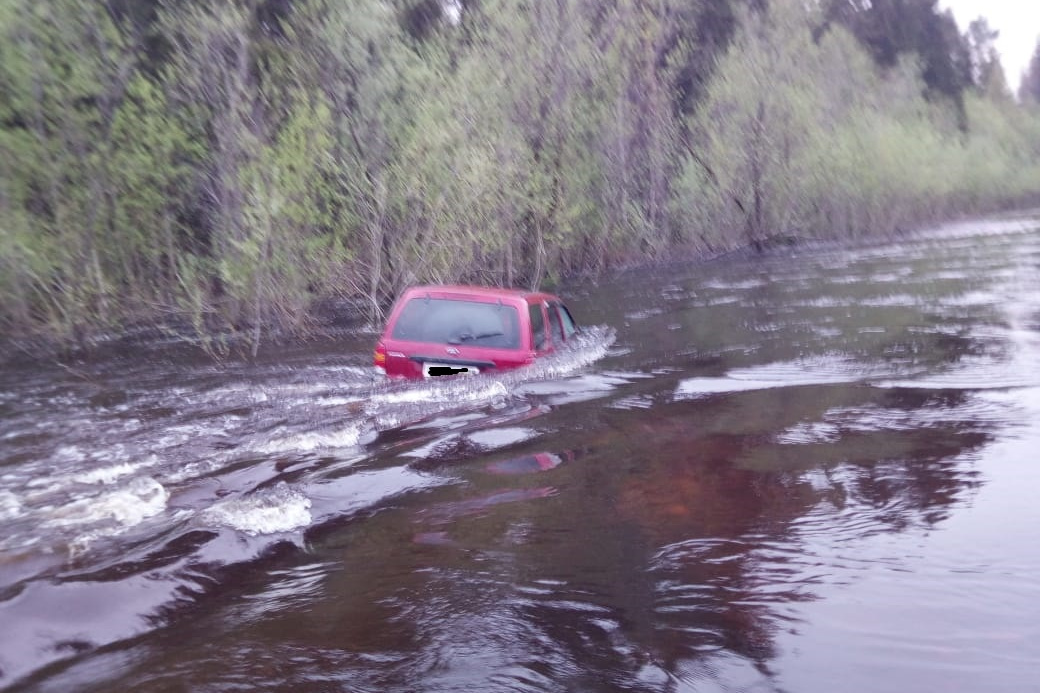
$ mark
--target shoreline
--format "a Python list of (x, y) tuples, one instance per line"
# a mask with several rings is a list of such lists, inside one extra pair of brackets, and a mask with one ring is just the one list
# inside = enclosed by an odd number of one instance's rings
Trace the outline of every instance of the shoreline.
[[(48, 364), (64, 367), (93, 363), (120, 357), (144, 347), (161, 356), (176, 355), (178, 359), (246, 363), (257, 359), (249, 354), (248, 334), (256, 326), (248, 325), (238, 331), (192, 336), (186, 319), (181, 321), (143, 318), (129, 323), (113, 332), (85, 335), (78, 345), (72, 338), (64, 340), (42, 335), (5, 336), (0, 342), (0, 370)], [(564, 293), (581, 284), (598, 284), (612, 277), (634, 272), (660, 271), (682, 265), (698, 266), (712, 263), (835, 247), (848, 248), (864, 244), (891, 243), (911, 238), (955, 224), (971, 221), (1040, 218), (1040, 207), (1025, 206), (981, 215), (963, 214), (898, 232), (850, 238), (816, 238), (794, 234), (777, 234), (733, 248), (713, 251), (687, 245), (670, 249), (666, 258), (635, 258), (600, 271), (575, 273), (541, 287)], [(302, 328), (286, 329), (272, 324), (263, 328), (262, 352), (312, 341), (330, 341), (376, 332), (364, 312), (364, 297), (319, 297), (301, 319)]]

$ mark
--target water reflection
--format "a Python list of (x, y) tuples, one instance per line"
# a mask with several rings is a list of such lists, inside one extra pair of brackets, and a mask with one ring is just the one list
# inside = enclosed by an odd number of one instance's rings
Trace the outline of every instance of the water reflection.
[(571, 462), (577, 457), (573, 451), (566, 451), (560, 454), (541, 452), (510, 459), (490, 463), (485, 467), (490, 473), (507, 475), (537, 473), (553, 469), (566, 461)]
[[(205, 423), (194, 448), (186, 432), (149, 457), (98, 452), (120, 438), (116, 427), (101, 428), (99, 448), (87, 448), (85, 432), (63, 452), (76, 468), (72, 483), (103, 493), (146, 474), (171, 488), (165, 511), (191, 514), (113, 543), (111, 554), (49, 564), (48, 581), (21, 577), (18, 589), (0, 594), (0, 619), (18, 625), (0, 636), (0, 667), (17, 655), (53, 664), (13, 687), (29, 690), (570, 691), (851, 690), (1029, 689), (1039, 659), (1035, 635), (1037, 504), (1032, 501), (1040, 416), (1040, 281), (1024, 258), (1040, 257), (1036, 232), (982, 230), (953, 242), (908, 242), (893, 252), (858, 248), (673, 268), (578, 290), (572, 305), (589, 320), (618, 326), (618, 346), (573, 369), (484, 382), (465, 397), (453, 387), (380, 389), (366, 400), (353, 385), (308, 382), (321, 368), (264, 371), (264, 398), (237, 379), (179, 392), (192, 401), (192, 414), (163, 412), (164, 393), (144, 390), (140, 445), (159, 440), (154, 424)], [(135, 400), (90, 390), (75, 395), (42, 385), (50, 400), (91, 401), (87, 422)], [(23, 513), (27, 478), (0, 500), (0, 513)], [(6, 467), (15, 476), (40, 471), (22, 456)], [(361, 413), (375, 424), (367, 438), (348, 426)], [(61, 446), (57, 421), (44, 421), (46, 445)], [(38, 449), (28, 428), (14, 435), (21, 449)], [(928, 630), (935, 618), (957, 638)], [(250, 532), (268, 523), (275, 533)]]
[[(768, 679), (774, 632), (790, 627), (797, 616), (791, 606), (815, 595), (814, 587), (831, 572), (816, 549), (821, 534), (827, 542), (848, 542), (877, 531), (899, 531), (915, 521), (934, 525), (976, 482), (976, 472), (965, 461), (990, 438), (985, 432), (963, 430), (962, 421), (938, 422), (932, 430), (877, 428), (873, 440), (852, 444), (863, 450), (899, 450), (899, 457), (852, 460), (845, 450), (812, 443), (793, 453), (769, 434), (805, 413), (796, 410), (778, 416), (772, 396), (746, 392), (725, 406), (734, 410), (722, 415), (714, 408), (677, 404), (641, 413), (611, 412), (608, 431), (596, 439), (596, 447), (624, 459), (626, 472), (612, 493), (597, 493), (595, 507), (612, 495), (617, 515), (613, 522), (598, 513), (591, 529), (553, 551), (554, 543), (537, 542), (538, 551), (523, 555), (525, 566), (540, 565), (555, 587), (528, 595), (529, 617), (549, 629), (555, 643), (570, 653), (572, 662), (588, 662), (589, 643), (604, 640), (604, 625), (611, 641), (624, 641), (626, 651), (642, 653), (640, 657), (618, 657), (611, 647), (592, 647), (606, 657), (591, 668), (612, 674), (599, 685), (638, 686), (652, 666), (669, 680), (712, 665), (704, 663), (724, 653), (732, 667), (738, 654), (756, 675)], [(886, 393), (854, 388), (844, 398), (886, 398)], [(577, 592), (565, 575), (587, 575)], [(737, 435), (715, 429), (746, 429)], [(592, 472), (595, 458), (582, 468)]]

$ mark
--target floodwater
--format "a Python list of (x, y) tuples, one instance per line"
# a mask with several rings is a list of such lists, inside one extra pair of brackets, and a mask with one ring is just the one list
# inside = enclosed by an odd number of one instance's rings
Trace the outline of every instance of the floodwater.
[(528, 371), (411, 385), (382, 384), (368, 365), (374, 334), (331, 336), (240, 364), (203, 361), (154, 343), (84, 363), (5, 370), (0, 376), (0, 687), (12, 691), (623, 691), (644, 692), (1027, 691), (1040, 685), (1040, 220), (1027, 215), (949, 225), (894, 244), (787, 249), (616, 276), (562, 290), (577, 319), (591, 327), (578, 347)]

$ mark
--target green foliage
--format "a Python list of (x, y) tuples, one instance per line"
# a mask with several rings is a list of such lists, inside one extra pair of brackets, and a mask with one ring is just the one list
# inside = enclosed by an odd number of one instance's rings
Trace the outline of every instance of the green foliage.
[[(530, 170), (519, 142), (519, 135), (500, 107), (500, 86), (481, 61), (467, 57), (452, 75), (445, 70), (436, 72), (438, 88), (423, 99), (402, 142), (400, 158), (390, 170), (389, 186), (398, 193), (390, 211), (398, 232), (392, 246), (406, 271), (400, 278), (400, 282), (448, 280), (464, 277), (476, 281), (496, 281), (494, 261), (512, 241), (512, 225), (525, 201), (523, 172)], [(466, 83), (483, 84), (484, 90), (467, 88)]]
[(195, 167), (205, 154), (198, 133), (191, 133), (188, 124), (171, 115), (169, 102), (160, 85), (139, 73), (128, 86), (125, 98), (113, 120), (110, 157), (114, 198), (113, 222), (121, 240), (118, 250), (129, 272), (125, 283), (133, 289), (128, 292), (127, 300), (137, 298), (146, 303), (176, 304), (177, 284), (173, 281), (178, 259), (183, 253), (193, 251), (190, 229), (186, 229), (181, 216), (191, 205), (188, 195)]
[(929, 97), (948, 101), (954, 109), (960, 128), (966, 126), (963, 104), (963, 91), (973, 84), (970, 49), (958, 31), (951, 11), (939, 12), (937, 0), (874, 0), (870, 2), (850, 2), (846, 0), (828, 0), (822, 3), (824, 24), (818, 31), (825, 31), (831, 24), (844, 26), (854, 34), (882, 68), (890, 68), (910, 54), (920, 61), (924, 92)]
[(92, 329), (103, 328), (117, 321), (115, 288), (125, 272), (116, 251), (119, 245), (113, 224), (109, 150), (112, 121), (132, 62), (130, 44), (101, 5), (83, 0), (59, 0), (49, 3), (7, 1), (2, 12), (9, 21), (0, 40), (3, 85), (4, 147), (17, 163), (4, 170), (5, 198), (1, 212), (17, 257), (28, 258), (26, 266), (13, 268), (22, 277), (2, 284), (18, 288), (11, 295), (13, 312), (61, 335), (81, 335)]
[(1025, 72), (1022, 77), (1018, 92), (1019, 99), (1023, 102), (1035, 105), (1040, 104), (1040, 40), (1038, 40), (1036, 47)]
[(1010, 99), (1011, 92), (1006, 80), (1005, 73), (995, 44), (1000, 32), (990, 28), (985, 17), (980, 17), (970, 23), (964, 38), (970, 62), (968, 66), (974, 88), (994, 100)]
[(248, 306), (252, 313), (248, 318), (254, 330), (252, 343), (254, 352), (259, 343), (259, 328), (266, 324), (291, 324), (299, 322), (310, 300), (308, 287), (312, 277), (321, 276), (334, 248), (329, 235), (322, 233), (326, 221), (319, 202), (324, 192), (321, 163), (330, 146), (330, 110), (320, 99), (311, 100), (302, 95), (293, 106), (273, 142), (260, 148), (255, 160), (244, 166), (241, 173), (245, 199), (243, 207), (244, 233), (231, 240), (231, 248), (219, 259), (220, 277), (228, 293)]
[(951, 111), (922, 97), (920, 73), (914, 62), (900, 61), (882, 72), (852, 36), (836, 26), (812, 43), (809, 30), (819, 20), (797, 3), (775, 2), (772, 13), (745, 16), (733, 49), (722, 62), (693, 125), (699, 147), (688, 159), (679, 194), (684, 209), (704, 200), (693, 219), (696, 228), (713, 230), (701, 236), (705, 246), (734, 245), (740, 237), (753, 241), (774, 235), (849, 236), (890, 233), (954, 213), (983, 211), (1032, 199), (1040, 192), (1035, 175), (1035, 145), (1025, 141), (1036, 119), (1004, 100), (968, 95), (964, 113), (971, 132), (965, 136)]
[(834, 109), (845, 107), (839, 102), (828, 103), (821, 84), (815, 80), (821, 52), (806, 30), (806, 18), (794, 7), (767, 13), (747, 13), (731, 51), (720, 65), (715, 81), (711, 84), (692, 128), (702, 147), (701, 159), (689, 165), (707, 167), (716, 186), (709, 203), (717, 223), (752, 242), (774, 233), (787, 233), (796, 222), (798, 205), (807, 202), (798, 197), (799, 158), (810, 145), (819, 116), (841, 117)]
[(393, 168), (401, 165), (401, 156), (423, 93), (436, 87), (434, 75), (418, 57), (389, 5), (361, 0), (312, 0), (302, 3), (286, 31), (289, 42), (286, 61), (303, 91), (322, 94), (331, 109), (331, 137), (327, 154), (326, 180), (329, 184), (320, 203), (331, 213), (332, 232), (340, 241), (342, 267), (328, 276), (340, 278), (344, 286), (331, 288), (367, 297), (372, 318), (378, 318), (383, 304), (396, 288), (403, 228), (391, 215), (393, 201), (399, 200), (403, 191), (390, 191)]
[[(717, 251), (783, 234), (839, 237), (889, 233), (940, 217), (1035, 201), (1040, 193), (1040, 112), (1009, 100), (988, 26), (976, 21), (962, 36), (932, 0), (808, 3), (789, 0), (640, 0), (488, 0), (460, 3), (457, 19), (437, 2), (346, 0), (179, 2), (129, 14), (103, 0), (0, 0), (0, 321), (6, 333), (88, 342), (92, 336), (136, 320), (162, 321), (216, 355), (244, 342), (255, 352), (269, 329), (304, 329), (312, 302), (335, 294), (365, 299), (373, 320), (402, 287), (420, 281), (468, 281), (530, 286), (639, 259), (664, 257), (676, 250)], [(1022, 100), (1038, 100), (1027, 79)]]

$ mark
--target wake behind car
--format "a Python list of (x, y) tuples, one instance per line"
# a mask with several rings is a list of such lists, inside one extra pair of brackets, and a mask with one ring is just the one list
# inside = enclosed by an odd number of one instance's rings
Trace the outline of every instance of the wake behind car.
[(455, 285), (416, 286), (404, 292), (392, 308), (383, 334), (375, 348), (373, 364), (392, 377), (419, 379), (427, 377), (507, 370), (529, 364), (539, 357), (552, 352), (576, 334), (577, 326), (569, 311), (560, 299), (552, 294), (511, 289)]

